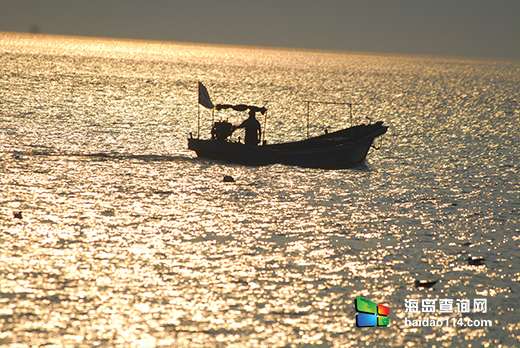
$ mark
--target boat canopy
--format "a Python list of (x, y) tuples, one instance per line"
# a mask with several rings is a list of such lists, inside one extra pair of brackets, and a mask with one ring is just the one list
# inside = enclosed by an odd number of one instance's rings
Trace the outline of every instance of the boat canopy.
[(260, 107), (242, 104), (235, 105), (225, 104), (217, 104), (215, 107), (217, 111), (224, 109), (230, 109), (230, 108), (236, 111), (245, 111), (249, 109), (250, 110), (256, 112), (260, 112), (263, 116), (266, 112), (268, 110), (264, 107)]

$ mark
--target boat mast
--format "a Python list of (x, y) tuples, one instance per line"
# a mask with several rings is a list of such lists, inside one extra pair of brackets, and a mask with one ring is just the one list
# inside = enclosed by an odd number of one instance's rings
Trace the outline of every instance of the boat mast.
[(267, 127), (267, 110), (264, 115), (264, 129), (262, 133), (262, 144), (266, 143), (265, 142), (265, 135)]
[(352, 107), (352, 103), (347, 104), (349, 105), (350, 112), (351, 134), (351, 143), (355, 142), (354, 141), (353, 130), (352, 126), (353, 128), (353, 118)]
[(310, 105), (311, 101), (307, 101), (307, 138), (309, 138), (309, 113)]
[(201, 104), (197, 103), (198, 107), (198, 122), (197, 135), (197, 139), (200, 139), (200, 105)]

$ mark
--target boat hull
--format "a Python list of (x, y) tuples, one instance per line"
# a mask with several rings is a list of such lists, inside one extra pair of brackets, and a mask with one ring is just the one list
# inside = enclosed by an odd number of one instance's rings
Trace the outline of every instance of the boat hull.
[(283, 164), (311, 168), (336, 169), (348, 168), (359, 164), (365, 159), (374, 139), (386, 132), (387, 128), (380, 123), (367, 126), (362, 125), (337, 132), (297, 142), (258, 146), (246, 145), (241, 143), (213, 140), (205, 140), (192, 138), (188, 139), (188, 147), (197, 153), (198, 157), (251, 166), (260, 166), (278, 163)]

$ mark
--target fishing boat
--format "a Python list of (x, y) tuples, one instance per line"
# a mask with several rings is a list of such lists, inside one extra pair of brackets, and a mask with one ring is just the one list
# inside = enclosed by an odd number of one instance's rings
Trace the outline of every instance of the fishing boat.
[[(357, 165), (364, 161), (371, 146), (376, 138), (386, 133), (388, 127), (381, 122), (353, 126), (337, 131), (297, 141), (273, 144), (268, 144), (264, 141), (261, 145), (257, 146), (245, 144), (239, 141), (231, 141), (227, 138), (232, 132), (233, 126), (227, 122), (214, 122), (212, 129), (212, 139), (200, 139), (200, 112), (199, 110), (199, 130), (196, 138), (191, 133), (188, 142), (188, 148), (196, 152), (198, 157), (251, 166), (262, 166), (276, 163), (311, 168), (336, 169), (350, 168)], [(213, 105), (204, 86), (199, 81), (199, 104), (212, 109), (232, 108), (239, 111), (243, 111), (248, 109), (264, 113), (268, 110), (262, 107), (243, 105)], [(341, 103), (349, 105), (352, 111), (352, 103)], [(309, 106), (311, 101), (307, 101)]]

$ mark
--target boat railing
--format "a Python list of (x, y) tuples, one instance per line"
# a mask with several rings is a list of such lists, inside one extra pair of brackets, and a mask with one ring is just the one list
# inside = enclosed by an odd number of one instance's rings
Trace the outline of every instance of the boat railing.
[[(358, 105), (358, 104), (350, 102), (338, 102), (322, 101), (306, 100), (303, 102), (307, 103), (307, 138), (311, 137), (310, 136), (310, 129), (309, 131), (310, 123), (310, 106), (312, 103), (315, 104), (320, 104), (339, 105), (348, 105), (349, 107), (350, 121), (350, 126), (352, 130), (353, 124), (353, 105)], [(351, 136), (352, 142), (354, 137), (352, 132)]]

